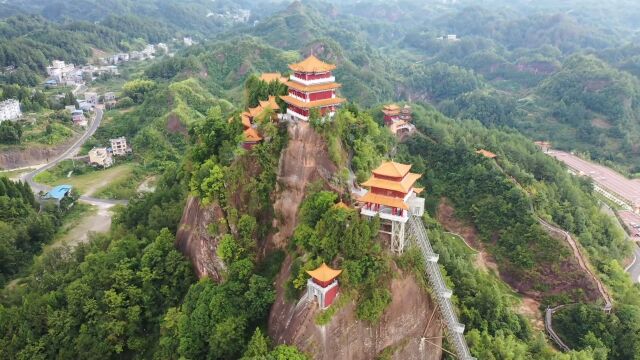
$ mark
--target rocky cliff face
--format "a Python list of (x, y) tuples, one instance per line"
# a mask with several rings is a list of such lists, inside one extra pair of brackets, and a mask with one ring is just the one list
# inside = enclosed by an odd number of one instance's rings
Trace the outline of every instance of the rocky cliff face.
[(11, 169), (42, 164), (54, 159), (67, 149), (71, 143), (78, 138), (75, 137), (66, 143), (53, 146), (47, 146), (41, 145), (18, 148), (0, 151), (0, 169)]
[(290, 259), (286, 259), (277, 282), (278, 292), (276, 301), (271, 310), (268, 327), (269, 335), (278, 344), (293, 344), (317, 360), (357, 360), (374, 359), (384, 351), (396, 359), (410, 360), (415, 359), (437, 360), (442, 358), (442, 330), (440, 326), (439, 314), (432, 299), (421, 289), (412, 276), (405, 275), (391, 281), (392, 301), (377, 324), (371, 325), (356, 318), (355, 305), (351, 303), (344, 306), (335, 313), (329, 324), (322, 326), (315, 324), (315, 318), (319, 311), (317, 303), (313, 301), (301, 301), (297, 303), (289, 303), (285, 301), (282, 285), (289, 276)]
[(219, 239), (210, 235), (208, 229), (209, 225), (213, 223), (218, 223), (224, 216), (222, 210), (217, 206), (213, 204), (203, 207), (198, 199), (193, 197), (189, 197), (186, 204), (178, 229), (176, 239), (176, 245), (178, 249), (190, 259), (199, 278), (207, 276), (216, 281), (221, 281), (221, 272), (225, 267), (223, 262), (217, 256), (216, 251)]
[(289, 136), (289, 142), (287, 147), (283, 152), (280, 159), (276, 193), (274, 207), (276, 214), (274, 225), (278, 230), (269, 245), (270, 247), (283, 248), (287, 243), (287, 239), (292, 235), (297, 223), (298, 209), (304, 197), (307, 184), (321, 179), (326, 185), (337, 171), (336, 167), (329, 158), (326, 144), (323, 138), (313, 130), (309, 123), (302, 122), (290, 123), (288, 128)]

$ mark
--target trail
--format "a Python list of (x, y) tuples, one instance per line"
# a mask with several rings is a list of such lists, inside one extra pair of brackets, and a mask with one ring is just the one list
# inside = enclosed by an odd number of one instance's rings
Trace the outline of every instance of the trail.
[[(587, 257), (584, 255), (575, 239), (565, 230), (540, 218), (537, 214), (531, 198), (531, 193), (512, 176), (505, 171), (495, 160), (494, 163), (495, 167), (501, 172), (512, 182), (527, 194), (529, 201), (530, 210), (542, 227), (552, 236), (561, 237), (570, 247), (574, 256), (578, 262), (580, 267), (595, 283), (600, 294), (604, 301), (603, 311), (610, 312), (613, 306), (613, 300), (607, 289), (597, 275), (591, 269)], [(565, 304), (552, 308), (547, 308), (545, 315), (545, 327), (551, 339), (564, 351), (569, 351), (570, 349), (567, 345), (563, 343), (552, 327), (552, 316), (554, 312), (569, 304)]]

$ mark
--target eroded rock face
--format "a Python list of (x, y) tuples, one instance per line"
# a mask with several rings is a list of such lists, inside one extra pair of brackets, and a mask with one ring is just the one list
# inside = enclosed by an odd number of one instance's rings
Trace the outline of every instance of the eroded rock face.
[[(355, 305), (351, 303), (344, 306), (335, 314), (327, 325), (321, 326), (315, 324), (315, 318), (319, 311), (317, 303), (312, 301), (302, 301), (297, 303), (289, 303), (285, 301), (282, 285), (289, 276), (289, 269), (291, 265), (291, 259), (287, 258), (277, 281), (278, 291), (277, 299), (271, 311), (268, 326), (269, 334), (276, 344), (293, 344), (317, 360), (358, 360), (373, 359), (386, 349), (393, 354), (392, 358), (407, 360), (441, 359), (442, 333), (438, 314), (433, 301), (417, 283), (413, 277), (408, 275), (393, 279), (391, 283), (392, 301), (377, 324), (371, 325), (356, 318)], [(429, 341), (421, 341), (422, 336)]]
[(187, 201), (178, 229), (176, 239), (176, 247), (191, 260), (197, 275), (200, 278), (207, 276), (217, 282), (221, 281), (221, 271), (225, 269), (224, 263), (217, 257), (216, 252), (217, 246), (219, 241), (219, 237), (212, 237), (209, 233), (208, 228), (210, 224), (216, 223), (224, 216), (221, 209), (217, 206), (212, 204), (203, 207), (198, 199), (190, 196)]
[(274, 225), (279, 230), (273, 237), (269, 246), (277, 248), (284, 248), (288, 239), (293, 233), (297, 224), (298, 209), (304, 197), (306, 186), (313, 181), (322, 180), (327, 185), (332, 177), (338, 170), (329, 158), (326, 143), (322, 137), (312, 129), (309, 123), (303, 122), (295, 122), (288, 125), (289, 139), (287, 147), (282, 153), (280, 158), (274, 209), (276, 213)]
[(69, 146), (69, 144), (76, 140), (75, 136), (74, 138), (65, 143), (54, 146), (32, 146), (0, 151), (0, 168), (5, 169), (11, 169), (41, 164), (54, 159), (66, 150)]

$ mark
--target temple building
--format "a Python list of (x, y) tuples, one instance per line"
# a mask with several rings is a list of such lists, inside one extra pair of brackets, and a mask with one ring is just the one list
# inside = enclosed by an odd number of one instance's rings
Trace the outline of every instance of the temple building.
[(385, 124), (394, 135), (400, 136), (409, 135), (415, 131), (415, 125), (411, 124), (412, 116), (411, 108), (408, 104), (401, 108), (396, 104), (390, 104), (388, 105), (384, 105), (382, 111), (384, 115), (383, 119)]
[(337, 277), (343, 271), (341, 270), (332, 269), (324, 263), (314, 270), (306, 272), (312, 277), (307, 280), (307, 298), (311, 300), (315, 297), (317, 299), (320, 309), (326, 309), (332, 304), (338, 294), (339, 289)]
[(247, 150), (251, 150), (254, 146), (261, 142), (263, 139), (259, 134), (252, 126), (244, 130), (244, 135), (243, 148)]
[(284, 84), (288, 81), (288, 77), (282, 76), (280, 72), (275, 72), (273, 73), (262, 73), (259, 78), (261, 80), (267, 83), (269, 83), (273, 81), (276, 81)]
[(335, 65), (325, 63), (312, 55), (301, 62), (289, 65), (289, 67), (293, 72), (286, 84), (289, 90), (289, 94), (285, 96), (280, 96), (282, 100), (287, 103), (287, 107), (286, 118), (293, 121), (297, 120), (308, 121), (312, 109), (317, 109), (321, 117), (329, 118), (333, 117), (338, 106), (346, 100), (337, 96), (335, 90), (342, 86), (335, 82), (335, 78), (332, 74), (332, 70), (336, 69)]
[(423, 188), (414, 187), (415, 183), (422, 175), (410, 172), (411, 165), (397, 163), (392, 161), (384, 163), (374, 170), (372, 176), (361, 185), (369, 189), (358, 200), (362, 205), (361, 214), (368, 217), (380, 216), (381, 222), (381, 233), (390, 235), (390, 245), (393, 252), (401, 253), (404, 247), (405, 225), (410, 216), (423, 216), (425, 199), (416, 196), (422, 192)]
[[(269, 96), (267, 100), (263, 101), (259, 101), (259, 105), (253, 108), (251, 108), (241, 114), (241, 121), (243, 125), (245, 139), (242, 144), (243, 148), (249, 150), (264, 139), (262, 138), (256, 129), (257, 126), (256, 121), (260, 116), (264, 115), (267, 111), (271, 111), (271, 121), (277, 122), (282, 117), (279, 113), (279, 107), (274, 96)], [(234, 118), (229, 118), (230, 123)]]

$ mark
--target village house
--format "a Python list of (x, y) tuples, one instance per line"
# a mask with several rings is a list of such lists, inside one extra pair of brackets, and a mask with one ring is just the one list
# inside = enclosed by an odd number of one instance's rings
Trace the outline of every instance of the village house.
[(107, 151), (107, 148), (102, 147), (100, 148), (94, 148), (89, 151), (89, 164), (100, 166), (104, 168), (110, 167), (113, 163), (111, 153)]
[(126, 155), (126, 154), (131, 152), (131, 148), (129, 147), (128, 146), (126, 138), (123, 136), (118, 138), (112, 139), (110, 139), (111, 149), (111, 153), (116, 156), (121, 156)]
[(79, 126), (87, 126), (87, 120), (84, 114), (83, 110), (79, 109), (75, 110), (74, 109), (71, 113), (73, 124)]
[(85, 98), (85, 102), (86, 102), (94, 106), (98, 105), (98, 94), (95, 92), (85, 92), (84, 94)]
[(9, 99), (4, 101), (0, 102), (0, 123), (7, 120), (14, 120), (20, 118), (22, 114), (19, 101), (15, 99)]
[(58, 207), (64, 199), (68, 198), (72, 198), (72, 185), (58, 185), (46, 193), (46, 194), (41, 198), (46, 201), (51, 201), (55, 203)]

